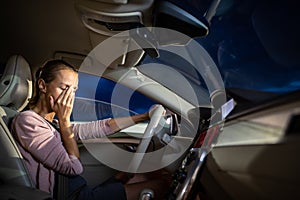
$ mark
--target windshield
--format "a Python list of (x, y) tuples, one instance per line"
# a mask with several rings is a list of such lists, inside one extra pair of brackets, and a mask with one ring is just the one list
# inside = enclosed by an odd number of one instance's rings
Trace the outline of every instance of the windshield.
[[(295, 1), (261, 1), (243, 0), (239, 1), (229, 0), (223, 0), (219, 6), (215, 16), (211, 19), (209, 33), (207, 36), (194, 38), (208, 53), (215, 63), (222, 77), (227, 93), (238, 96), (249, 103), (265, 101), (278, 95), (282, 95), (300, 89), (300, 41), (299, 37), (300, 33), (299, 29), (296, 24), (298, 24), (300, 17)], [(191, 69), (188, 63), (173, 54), (161, 51), (159, 58), (154, 59), (146, 57), (143, 63), (152, 62), (158, 62), (163, 63), (174, 68), (189, 80), (198, 95), (199, 105), (203, 100), (203, 90), (209, 95), (206, 85), (201, 76)], [(171, 88), (178, 94), (189, 101), (184, 92), (184, 88), (173, 89), (169, 84), (164, 86)], [(185, 4), (185, 8), (195, 9), (200, 2), (194, 1), (188, 1), (189, 5)], [(156, 80), (164, 84), (164, 80)], [(180, 0), (176, 2), (180, 5)]]

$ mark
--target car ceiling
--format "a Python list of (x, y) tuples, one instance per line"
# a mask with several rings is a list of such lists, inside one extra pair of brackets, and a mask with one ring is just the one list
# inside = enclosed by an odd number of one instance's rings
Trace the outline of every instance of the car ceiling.
[(88, 32), (80, 22), (79, 18), (76, 14), (74, 7), (74, 2), (70, 0), (62, 1), (55, 0), (53, 1), (6, 1), (5, 5), (6, 9), (1, 14), (1, 24), (6, 28), (1, 30), (3, 35), (1, 38), (3, 40), (1, 50), (1, 62), (5, 61), (10, 54), (22, 54), (30, 63), (33, 66), (41, 64), (46, 59), (52, 57), (54, 52), (57, 50), (85, 54), (92, 48), (88, 39)]
[[(122, 4), (123, 0), (95, 0), (91, 1), (67, 0), (62, 1), (58, 0), (44, 1), (20, 1), (12, 1), (6, 0), (2, 5), (0, 22), (2, 27), (1, 34), (0, 62), (4, 64), (10, 55), (15, 54), (20, 54), (24, 56), (33, 68), (40, 66), (46, 59), (56, 57), (56, 55), (62, 55), (72, 61), (80, 60), (92, 50), (95, 45), (109, 37), (97, 34), (86, 28), (82, 22), (80, 9), (85, 8), (92, 10), (93, 14), (101, 12), (118, 13), (126, 12), (141, 11), (142, 15), (142, 21), (148, 25), (151, 20), (151, 12), (153, 1), (146, 1), (132, 0), (127, 2), (127, 4)], [(108, 2), (118, 2), (116, 3), (106, 3)]]

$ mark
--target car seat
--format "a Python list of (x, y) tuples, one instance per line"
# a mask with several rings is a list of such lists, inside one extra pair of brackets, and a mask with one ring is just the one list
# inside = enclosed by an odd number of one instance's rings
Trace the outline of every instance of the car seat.
[[(7, 149), (0, 150), (1, 155), (0, 159), (10, 160), (7, 162), (0, 162), (0, 169), (5, 165), (12, 165), (17, 164), (14, 167), (10, 166), (9, 169), (15, 169), (18, 171), (11, 172), (14, 174), (6, 173), (8, 172), (2, 173), (1, 172), (6, 170), (0, 170), (1, 182), (12, 182), (19, 185), (32, 186), (32, 184), (27, 176), (23, 176), (26, 174), (22, 164), (19, 159), (14, 159), (17, 157), (21, 158), (21, 157), (9, 131), (11, 122), (13, 117), (27, 105), (29, 97), (31, 96), (32, 82), (31, 73), (29, 65), (23, 57), (19, 55), (15, 55), (10, 57), (6, 65), (3, 75), (0, 80), (0, 104), (1, 108), (0, 112), (1, 118), (1, 125), (3, 130), (1, 130), (1, 137), (7, 137), (8, 141), (2, 140), (1, 138), (1, 143), (5, 142), (0, 148), (6, 146)], [(9, 140), (11, 147), (8, 146)], [(8, 159), (7, 156), (12, 156)], [(18, 175), (14, 173), (19, 173)]]
[(12, 119), (17, 113), (25, 108), (32, 93), (32, 77), (30, 67), (27, 61), (21, 55), (15, 55), (10, 57), (5, 67), (4, 73), (0, 79), (0, 153), (0, 196), (6, 199), (50, 199), (51, 197), (49, 194), (36, 190), (33, 183), (30, 178), (23, 162), (22, 156), (10, 132), (10, 127)]
[(28, 63), (21, 55), (15, 55), (10, 57), (7, 63), (3, 74), (0, 80), (0, 105), (3, 106), (8, 107), (14, 110), (19, 111), (23, 110), (28, 103), (29, 98), (31, 97), (32, 91), (32, 77), (30, 67)]

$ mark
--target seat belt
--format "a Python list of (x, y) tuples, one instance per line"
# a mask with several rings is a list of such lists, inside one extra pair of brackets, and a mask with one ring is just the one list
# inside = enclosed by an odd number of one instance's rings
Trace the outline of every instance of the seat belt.
[[(55, 176), (56, 182), (55, 190), (56, 194), (54, 198), (57, 200), (66, 200), (68, 197), (68, 177), (67, 177), (64, 175), (56, 172)], [(47, 119), (47, 122), (53, 126), (59, 133), (60, 131), (60, 130), (57, 124), (49, 121)]]
[(68, 199), (68, 177), (67, 177), (64, 175), (57, 173), (56, 174), (56, 195), (55, 199), (58, 200), (64, 200)]

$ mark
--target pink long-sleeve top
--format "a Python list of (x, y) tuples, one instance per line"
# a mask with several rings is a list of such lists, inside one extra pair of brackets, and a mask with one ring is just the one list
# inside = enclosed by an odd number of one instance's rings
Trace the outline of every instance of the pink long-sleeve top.
[[(14, 119), (12, 125), (12, 133), (16, 140), (32, 180), (37, 188), (43, 191), (53, 194), (55, 172), (57, 172), (68, 175), (77, 175), (82, 173), (83, 169), (82, 165), (78, 158), (73, 155), (69, 155), (63, 145), (60, 134), (50, 123), (41, 116), (31, 110), (27, 110), (17, 115)], [(73, 128), (76, 139), (85, 139), (102, 137), (113, 133), (107, 122), (110, 119), (106, 119), (80, 124), (74, 124)]]

